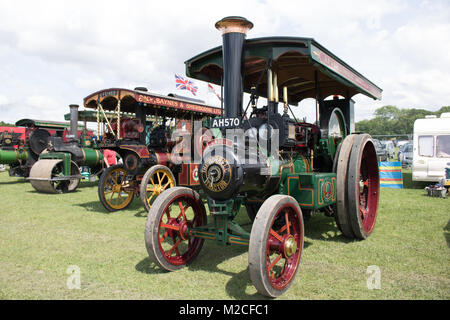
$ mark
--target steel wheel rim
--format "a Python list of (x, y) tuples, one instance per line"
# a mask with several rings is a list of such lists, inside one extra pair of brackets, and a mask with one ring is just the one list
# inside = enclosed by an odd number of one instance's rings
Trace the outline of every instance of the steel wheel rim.
[[(127, 190), (130, 186), (130, 182), (126, 178), (127, 172), (122, 168), (115, 168), (109, 172), (107, 178), (106, 176), (105, 184), (103, 188), (104, 196), (105, 200), (110, 207), (114, 209), (121, 209), (127, 206), (132, 199), (133, 195), (133, 190)], [(118, 195), (115, 197), (113, 196)]]
[(148, 183), (146, 187), (146, 195), (145, 193), (147, 203), (150, 207), (154, 201), (163, 191), (167, 189), (175, 186), (175, 182), (170, 174), (166, 170), (162, 169), (157, 169), (149, 178)]
[(363, 229), (366, 234), (370, 234), (374, 227), (377, 215), (378, 200), (379, 194), (379, 176), (376, 158), (376, 153), (374, 157), (374, 149), (372, 144), (366, 143), (362, 153), (359, 171), (359, 215)]
[[(69, 179), (67, 180), (50, 181), (52, 188), (58, 193), (64, 193), (74, 191), (78, 186), (80, 179)], [(55, 166), (52, 170), (51, 175), (51, 179), (56, 178), (64, 177), (64, 165), (62, 161), (55, 165)], [(71, 161), (70, 164), (70, 175), (74, 176), (75, 175), (79, 174), (79, 170), (75, 163)]]
[[(267, 278), (271, 286), (277, 290), (283, 290), (290, 282), (295, 275), (300, 262), (303, 245), (301, 242), (303, 229), (300, 218), (294, 207), (288, 204), (282, 207), (275, 215), (272, 221), (266, 245), (265, 269)], [(292, 246), (295, 242), (295, 249), (292, 253)]]
[[(67, 190), (69, 185), (70, 181), (64, 180), (61, 180), (57, 181), (52, 181), (50, 182), (54, 190), (58, 192), (63, 192)], [(64, 173), (64, 167), (63, 162), (58, 162), (55, 167), (52, 169), (51, 178), (62, 177), (64, 176), (63, 171)]]
[(206, 224), (206, 216), (201, 214), (202, 209), (196, 200), (191, 196), (187, 194), (182, 194), (171, 200), (164, 210), (159, 221), (158, 232), (158, 243), (160, 251), (167, 262), (175, 266), (185, 265), (195, 257), (202, 246), (202, 239), (189, 236), (189, 228), (201, 226)]

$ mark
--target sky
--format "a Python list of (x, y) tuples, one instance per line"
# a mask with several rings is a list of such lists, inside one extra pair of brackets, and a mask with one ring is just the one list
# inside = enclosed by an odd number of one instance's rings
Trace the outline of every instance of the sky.
[[(433, 111), (450, 104), (450, 0), (342, 0), (288, 1), (280, 0), (174, 1), (130, 0), (26, 1), (0, 0), (0, 120), (13, 123), (22, 118), (63, 121), (63, 115), (69, 112), (69, 104), (82, 104), (83, 98), (99, 90), (114, 87), (133, 88), (139, 86), (147, 87), (150, 92), (161, 94), (173, 93), (194, 97), (190, 92), (177, 90), (175, 86), (174, 73), (185, 75), (185, 61), (201, 52), (222, 44), (221, 34), (214, 27), (215, 22), (226, 16), (235, 15), (242, 16), (253, 22), (254, 28), (248, 32), (247, 38), (278, 36), (311, 37), (378, 86), (384, 90), (380, 102), (360, 94), (354, 96), (356, 121), (372, 118), (376, 108), (386, 105), (394, 105), (400, 108), (424, 108)], [(296, 117), (305, 118), (311, 122), (315, 120), (313, 99), (308, 99), (293, 108)], [(217, 97), (208, 92), (206, 83), (195, 80), (200, 92), (195, 98), (200, 98), (213, 105), (219, 105)]]

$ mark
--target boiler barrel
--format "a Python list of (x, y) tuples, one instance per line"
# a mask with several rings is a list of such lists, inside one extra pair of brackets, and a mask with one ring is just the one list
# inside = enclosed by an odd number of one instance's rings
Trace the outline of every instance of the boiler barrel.
[(25, 150), (21, 149), (17, 149), (15, 150), (0, 150), (0, 164), (13, 164), (17, 163), (21, 160), (26, 161), (28, 158), (28, 152)]
[(81, 165), (90, 166), (94, 166), (101, 163), (103, 160), (103, 153), (100, 151), (95, 149), (89, 148), (82, 148), (83, 158), (83, 164)]

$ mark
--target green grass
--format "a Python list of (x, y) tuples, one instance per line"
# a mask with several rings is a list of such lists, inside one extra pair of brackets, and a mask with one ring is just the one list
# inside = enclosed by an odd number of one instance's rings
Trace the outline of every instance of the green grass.
[[(4, 171), (0, 177), (0, 299), (263, 299), (251, 284), (248, 268), (247, 248), (242, 246), (221, 247), (208, 240), (196, 260), (188, 267), (176, 272), (165, 272), (149, 261), (144, 242), (145, 211), (137, 198), (128, 210), (112, 213), (106, 212), (98, 200), (96, 183), (82, 182), (78, 190), (70, 194), (55, 195), (39, 194), (23, 179), (9, 177)], [(423, 189), (382, 189), (379, 213), (374, 233), (366, 241), (349, 241), (340, 234), (332, 218), (316, 214), (306, 225), (305, 247), (299, 272), (292, 286), (280, 299), (450, 299), (450, 221), (450, 198), (444, 199), (426, 197)], [(376, 264), (381, 270), (381, 290), (368, 290), (366, 284), (366, 268)], [(81, 290), (68, 290), (66, 284), (69, 275), (65, 272), (69, 265), (78, 265), (81, 271)], [(237, 217), (238, 221), (251, 227), (243, 209)]]

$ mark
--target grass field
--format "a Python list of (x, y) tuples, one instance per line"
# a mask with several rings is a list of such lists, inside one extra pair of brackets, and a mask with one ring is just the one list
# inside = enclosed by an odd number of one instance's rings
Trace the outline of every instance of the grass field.
[[(207, 241), (197, 259), (187, 268), (171, 273), (163, 271), (150, 262), (144, 244), (145, 212), (138, 199), (125, 212), (107, 213), (98, 200), (96, 183), (82, 182), (76, 193), (57, 195), (39, 194), (23, 179), (9, 177), (5, 171), (0, 176), (0, 299), (263, 299), (251, 284), (248, 268), (247, 248), (242, 246), (222, 247)], [(423, 189), (382, 189), (377, 223), (373, 234), (366, 241), (349, 241), (340, 234), (332, 218), (316, 214), (306, 225), (305, 247), (299, 272), (291, 288), (279, 299), (450, 299), (450, 198), (444, 199), (426, 197)], [(377, 265), (381, 271), (381, 289), (371, 291), (367, 287), (367, 266)], [(68, 290), (66, 283), (69, 276), (66, 269), (71, 265), (79, 266), (81, 273), (81, 290)], [(236, 219), (251, 228), (246, 213), (243, 209)]]

